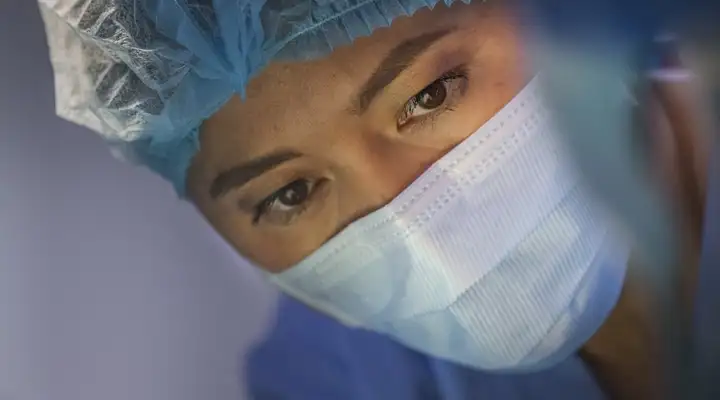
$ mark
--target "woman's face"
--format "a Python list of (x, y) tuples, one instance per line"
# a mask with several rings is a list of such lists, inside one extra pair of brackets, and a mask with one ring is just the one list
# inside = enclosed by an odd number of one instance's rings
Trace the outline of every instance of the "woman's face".
[(422, 10), (412, 17), (399, 19), (389, 28), (376, 30), (372, 36), (355, 41), (352, 46), (336, 49), (330, 56), (317, 61), (271, 65), (249, 83), (246, 101), (234, 97), (202, 125), (201, 148), (188, 173), (188, 187), (193, 201), (213, 225), (238, 251), (257, 265), (275, 273), (284, 270), (303, 259), (352, 222), (386, 204), (443, 155), (474, 132), (508, 102), (528, 81), (522, 57), (518, 26), (507, 6), (476, 3)]

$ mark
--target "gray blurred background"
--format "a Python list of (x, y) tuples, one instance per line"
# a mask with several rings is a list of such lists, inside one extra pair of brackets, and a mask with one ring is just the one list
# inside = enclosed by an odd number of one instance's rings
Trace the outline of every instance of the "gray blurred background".
[(145, 170), (115, 161), (95, 134), (54, 117), (53, 83), (42, 25), (35, 0), (0, 0), (0, 400), (243, 400), (242, 355), (267, 329), (274, 314), (275, 294), (245, 265), (238, 264), (192, 208), (176, 199), (170, 186)]

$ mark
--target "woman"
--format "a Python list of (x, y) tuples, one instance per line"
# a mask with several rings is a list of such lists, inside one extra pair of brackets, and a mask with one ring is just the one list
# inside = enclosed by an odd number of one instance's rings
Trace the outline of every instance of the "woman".
[(116, 151), (166, 177), (243, 257), (251, 261), (285, 292), (313, 308), (347, 324), (382, 333), (420, 352), (482, 371), (513, 373), (545, 370), (580, 355), (610, 395), (627, 398), (651, 397), (653, 387), (653, 345), (642, 288), (626, 276), (630, 248), (578, 181), (538, 94), (536, 72), (527, 67), (519, 23), (510, 0), (444, 5), (431, 0), (274, 1), (40, 0), (56, 71), (60, 114), (103, 134)]

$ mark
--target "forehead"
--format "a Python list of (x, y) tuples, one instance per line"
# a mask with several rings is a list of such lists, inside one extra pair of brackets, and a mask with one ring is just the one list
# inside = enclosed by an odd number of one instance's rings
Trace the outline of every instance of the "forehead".
[[(350, 46), (340, 47), (327, 57), (313, 61), (289, 63), (275, 63), (268, 66), (248, 84), (246, 100), (235, 97), (203, 124), (201, 131), (201, 149), (193, 163), (190, 179), (200, 171), (205, 181), (219, 171), (227, 168), (248, 154), (265, 153), (269, 147), (322, 138), (317, 133), (353, 122), (346, 111), (350, 100), (387, 54), (405, 40), (427, 33), (444, 29), (470, 27), (477, 24), (480, 14), (488, 12), (488, 5), (477, 2), (470, 5), (459, 4), (450, 8), (442, 7), (421, 10), (411, 17), (405, 17), (395, 20), (392, 27), (376, 29), (371, 36), (358, 39)], [(344, 118), (339, 125), (336, 118)]]
[[(438, 7), (433, 10), (427, 9), (421, 10), (411, 17), (403, 17), (396, 19), (391, 27), (376, 29), (371, 36), (358, 38), (350, 45), (337, 48), (328, 56), (314, 61), (300, 62), (272, 63), (248, 83), (246, 101), (234, 101), (233, 106), (251, 109), (260, 105), (273, 104), (277, 98), (282, 98), (286, 93), (299, 92), (317, 96), (309, 96), (316, 101), (318, 92), (342, 94), (351, 89), (355, 89), (360, 82), (369, 76), (383, 58), (400, 43), (423, 34), (448, 28), (463, 23), (457, 19), (460, 10), (471, 7), (460, 4), (452, 8)], [(283, 98), (286, 107), (292, 99)], [(310, 98), (304, 98), (301, 103), (306, 105)]]
[(356, 58), (333, 57), (319, 61), (287, 64), (272, 64), (248, 85), (246, 101), (236, 95), (201, 127), (201, 149), (197, 158), (202, 164), (203, 169), (215, 171), (226, 169), (236, 162), (245, 158), (247, 154), (260, 154), (279, 144), (291, 146), (295, 140), (308, 140), (314, 136), (311, 132), (323, 131), (342, 115), (348, 106), (348, 102), (364, 77), (372, 72), (372, 61), (358, 63)]

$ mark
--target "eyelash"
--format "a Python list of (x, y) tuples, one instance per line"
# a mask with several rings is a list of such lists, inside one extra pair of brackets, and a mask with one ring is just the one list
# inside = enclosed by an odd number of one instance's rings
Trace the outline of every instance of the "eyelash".
[[(267, 215), (270, 209), (279, 198), (281, 193), (285, 188), (285, 186), (265, 199), (255, 207), (255, 211), (253, 217), (253, 225), (258, 225), (263, 216)], [(295, 216), (300, 214), (307, 209), (309, 202), (309, 198), (296, 208), (286, 212), (282, 212), (283, 224), (289, 224)]]
[[(421, 124), (436, 117), (444, 111), (452, 110), (453, 100), (462, 89), (455, 87), (451, 87), (451, 83), (461, 79), (465, 81), (469, 78), (465, 66), (460, 66), (446, 72), (415, 95), (404, 105), (397, 118), (399, 129), (407, 129), (412, 125)], [(258, 203), (254, 208), (252, 224), (257, 226), (263, 218), (273, 214), (273, 207), (288, 188), (299, 182), (308, 185), (306, 199), (300, 204), (286, 211), (282, 211), (278, 213), (281, 225), (288, 225), (298, 216), (307, 210), (321, 187), (328, 180), (320, 179), (315, 181), (307, 179), (295, 179)], [(442, 83), (446, 92), (446, 97), (441, 105), (434, 109), (428, 109), (426, 114), (416, 117), (411, 116), (420, 105), (421, 96), (427, 93), (428, 89), (438, 83)]]
[(271, 209), (280, 199), (285, 190), (287, 190), (294, 184), (300, 182), (308, 186), (306, 199), (299, 205), (294, 207), (290, 210), (281, 212), (280, 216), (282, 220), (280, 224), (287, 225), (298, 215), (305, 211), (313, 199), (320, 186), (325, 183), (325, 180), (312, 181), (307, 179), (296, 179), (276, 191), (256, 205), (254, 209), (253, 220), (253, 225), (257, 225), (263, 217), (273, 210)]
[[(454, 87), (450, 87), (450, 84), (458, 80), (467, 81), (468, 77), (466, 66), (459, 66), (444, 73), (437, 79), (429, 84), (409, 100), (398, 115), (397, 120), (399, 129), (404, 129), (412, 125), (425, 123), (428, 119), (435, 118), (444, 111), (448, 110), (452, 111), (453, 100), (462, 89)], [(447, 99), (438, 108), (427, 110), (428, 112), (422, 116), (412, 117), (412, 115), (420, 105), (421, 96), (431, 87), (438, 83), (443, 84), (446, 91)]]

